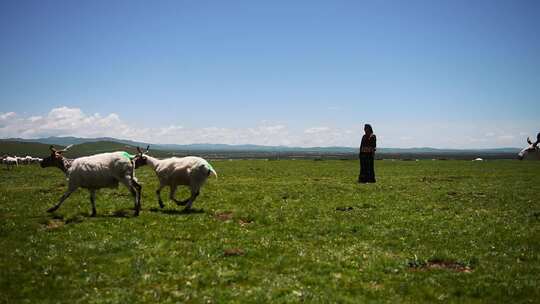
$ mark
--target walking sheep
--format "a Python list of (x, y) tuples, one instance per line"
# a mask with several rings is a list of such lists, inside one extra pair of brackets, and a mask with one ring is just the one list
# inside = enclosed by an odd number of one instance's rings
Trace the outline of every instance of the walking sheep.
[[(217, 173), (209, 163), (203, 158), (193, 156), (189, 156), (180, 158), (174, 157), (161, 160), (150, 156), (147, 154), (149, 146), (144, 153), (138, 147), (138, 153), (134, 160), (136, 168), (147, 164), (155, 171), (160, 183), (156, 193), (160, 207), (163, 208), (164, 204), (161, 198), (160, 193), (164, 187), (169, 186), (170, 190), (169, 198), (178, 205), (186, 205), (185, 210), (189, 210), (199, 194), (201, 188), (210, 174), (212, 174), (217, 177)], [(192, 195), (186, 200), (180, 201), (175, 198), (176, 189), (180, 185), (184, 185), (189, 187)]]
[(57, 204), (46, 211), (53, 212), (59, 208), (62, 204), (74, 191), (80, 187), (88, 189), (90, 193), (90, 199), (92, 206), (92, 217), (96, 216), (95, 200), (96, 190), (103, 188), (117, 188), (119, 182), (125, 185), (134, 197), (135, 209), (135, 216), (138, 216), (141, 208), (140, 198), (141, 192), (141, 187), (134, 175), (134, 164), (130, 155), (125, 152), (117, 152), (97, 154), (92, 156), (82, 157), (75, 159), (67, 159), (62, 155), (69, 147), (63, 150), (57, 150), (51, 145), (51, 155), (41, 161), (41, 167), (56, 167), (63, 171), (68, 179), (68, 188)]

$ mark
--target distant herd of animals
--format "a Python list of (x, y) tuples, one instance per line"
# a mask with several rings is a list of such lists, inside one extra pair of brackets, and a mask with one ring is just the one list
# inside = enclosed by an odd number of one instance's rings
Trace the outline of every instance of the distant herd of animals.
[[(67, 189), (60, 199), (57, 204), (47, 210), (49, 212), (55, 212), (71, 194), (80, 187), (89, 190), (92, 209), (91, 216), (96, 216), (95, 198), (97, 190), (103, 188), (117, 188), (120, 183), (126, 186), (133, 196), (135, 216), (139, 215), (141, 208), (141, 191), (142, 187), (135, 176), (135, 169), (145, 165), (149, 166), (154, 170), (159, 182), (158, 188), (155, 192), (159, 206), (163, 209), (164, 205), (160, 193), (164, 187), (170, 187), (169, 198), (178, 205), (184, 206), (186, 211), (190, 210), (207, 178), (211, 175), (217, 176), (216, 172), (209, 162), (202, 158), (193, 156), (158, 159), (148, 155), (148, 146), (145, 152), (137, 147), (138, 154), (133, 155), (123, 151), (98, 154), (74, 159), (67, 159), (63, 154), (72, 146), (69, 146), (62, 150), (58, 150), (50, 146), (50, 155), (43, 159), (29, 156), (23, 157), (10, 156), (4, 155), (1, 160), (8, 170), (19, 165), (28, 164), (40, 164), (41, 168), (52, 167), (59, 168), (66, 175), (68, 182)], [(518, 153), (517, 158), (521, 160), (540, 160), (540, 148), (537, 142), (533, 143), (528, 139), (529, 145)], [(186, 200), (177, 200), (175, 196), (177, 187), (183, 185), (189, 187), (191, 194)]]
[(14, 167), (19, 165), (38, 164), (42, 161), (42, 159), (37, 157), (27, 156), (23, 157), (13, 156), (3, 155), (5, 156), (0, 157), (1, 163), (5, 165), (7, 169), (10, 169)]

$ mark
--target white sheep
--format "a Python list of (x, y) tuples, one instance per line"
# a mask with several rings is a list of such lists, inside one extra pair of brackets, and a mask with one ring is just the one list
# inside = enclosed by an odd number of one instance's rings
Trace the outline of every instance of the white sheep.
[(46, 211), (53, 212), (58, 209), (61, 205), (76, 189), (80, 187), (88, 189), (90, 193), (90, 199), (92, 206), (92, 216), (96, 216), (95, 199), (96, 191), (101, 188), (117, 188), (119, 182), (125, 185), (134, 197), (135, 203), (135, 216), (138, 216), (141, 208), (140, 198), (141, 192), (141, 187), (134, 175), (134, 164), (132, 160), (132, 156), (125, 152), (119, 152), (105, 153), (74, 159), (67, 159), (63, 155), (67, 148), (58, 152), (51, 146), (51, 155), (41, 161), (41, 167), (57, 167), (65, 173), (68, 179), (68, 188), (57, 204)]
[(23, 163), (26, 164), (31, 164), (33, 163), (33, 159), (35, 159), (31, 156), (28, 156), (28, 155), (23, 158), (24, 159)]
[(14, 166), (18, 166), (18, 159), (15, 157), (6, 156), (3, 160), (2, 162), (6, 165), (6, 167), (8, 170), (14, 167)]
[[(203, 158), (193, 156), (181, 157), (183, 158), (174, 157), (160, 160), (148, 155), (148, 146), (146, 152), (142, 152), (138, 147), (139, 152), (136, 156), (134, 160), (136, 168), (147, 164), (155, 171), (160, 183), (156, 193), (160, 207), (163, 208), (164, 206), (160, 193), (164, 187), (169, 186), (170, 190), (169, 198), (178, 205), (186, 205), (185, 210), (189, 210), (199, 194), (201, 188), (210, 174), (213, 174), (217, 179), (217, 173), (209, 163)], [(175, 194), (178, 186), (183, 185), (190, 187), (191, 195), (187, 200), (180, 201), (175, 198)]]

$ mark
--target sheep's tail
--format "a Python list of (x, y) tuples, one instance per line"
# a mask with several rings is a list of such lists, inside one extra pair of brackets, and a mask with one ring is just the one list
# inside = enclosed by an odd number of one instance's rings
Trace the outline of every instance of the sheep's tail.
[(205, 167), (209, 170), (208, 174), (210, 175), (211, 174), (215, 176), (217, 179), (218, 177), (217, 173), (214, 169), (207, 161), (205, 164)]
[(214, 175), (216, 178), (217, 180), (218, 176), (217, 173), (213, 168), (209, 168), (210, 172), (210, 174)]

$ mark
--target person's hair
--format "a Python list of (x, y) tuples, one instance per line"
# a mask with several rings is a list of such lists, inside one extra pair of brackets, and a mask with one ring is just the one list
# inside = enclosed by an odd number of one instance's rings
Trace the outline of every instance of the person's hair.
[(364, 129), (367, 129), (370, 134), (373, 134), (374, 133), (373, 130), (372, 126), (369, 124), (365, 124)]

